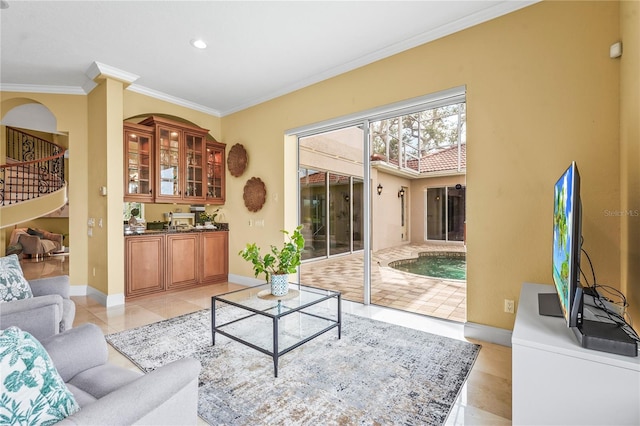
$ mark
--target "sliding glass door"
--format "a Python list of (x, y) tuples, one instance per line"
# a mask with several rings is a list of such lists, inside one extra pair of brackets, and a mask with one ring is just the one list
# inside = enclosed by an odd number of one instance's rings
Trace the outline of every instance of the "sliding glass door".
[(428, 188), (425, 193), (426, 227), (426, 240), (452, 241), (464, 241), (466, 197), (466, 188), (459, 185), (453, 187)]

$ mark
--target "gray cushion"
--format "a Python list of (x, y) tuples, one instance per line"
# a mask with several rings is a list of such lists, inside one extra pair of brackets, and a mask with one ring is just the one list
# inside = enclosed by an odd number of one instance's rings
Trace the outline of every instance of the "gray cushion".
[(142, 373), (122, 368), (113, 364), (103, 364), (103, 365), (86, 370), (73, 377), (68, 383), (86, 392), (97, 399), (101, 398), (119, 388), (141, 377)]

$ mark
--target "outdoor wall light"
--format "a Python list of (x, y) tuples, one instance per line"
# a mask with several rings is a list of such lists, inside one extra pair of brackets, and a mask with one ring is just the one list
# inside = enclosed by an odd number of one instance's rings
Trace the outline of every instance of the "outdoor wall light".
[(398, 193), (398, 196), (399, 198), (404, 197), (405, 193), (404, 187), (403, 189), (402, 186)]
[(383, 188), (384, 187), (380, 184), (378, 184), (377, 189), (378, 196), (379, 195), (381, 195)]

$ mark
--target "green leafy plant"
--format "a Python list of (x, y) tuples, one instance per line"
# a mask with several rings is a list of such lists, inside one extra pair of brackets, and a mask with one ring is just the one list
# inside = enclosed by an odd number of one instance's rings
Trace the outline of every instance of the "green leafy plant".
[(210, 222), (215, 223), (215, 218), (217, 217), (219, 209), (216, 209), (215, 211), (210, 214), (209, 214), (205, 211), (200, 213), (199, 218), (201, 222)]
[(285, 230), (280, 231), (288, 237), (288, 240), (280, 250), (274, 245), (270, 245), (271, 251), (263, 256), (260, 253), (260, 248), (254, 243), (248, 243), (244, 249), (238, 253), (243, 259), (252, 263), (254, 272), (256, 277), (264, 272), (267, 281), (269, 281), (270, 275), (277, 275), (295, 273), (301, 262), (301, 254), (304, 247), (304, 238), (300, 232), (303, 226), (299, 226), (291, 233)]

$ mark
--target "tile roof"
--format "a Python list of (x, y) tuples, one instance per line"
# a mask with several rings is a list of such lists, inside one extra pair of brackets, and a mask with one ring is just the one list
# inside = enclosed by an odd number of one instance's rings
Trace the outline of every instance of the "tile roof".
[[(421, 158), (419, 172), (423, 173), (450, 170), (458, 171), (458, 150), (456, 145), (433, 153), (428, 154)], [(460, 144), (460, 151), (461, 156), (460, 161), (460, 166), (462, 170), (466, 170), (466, 144)]]

